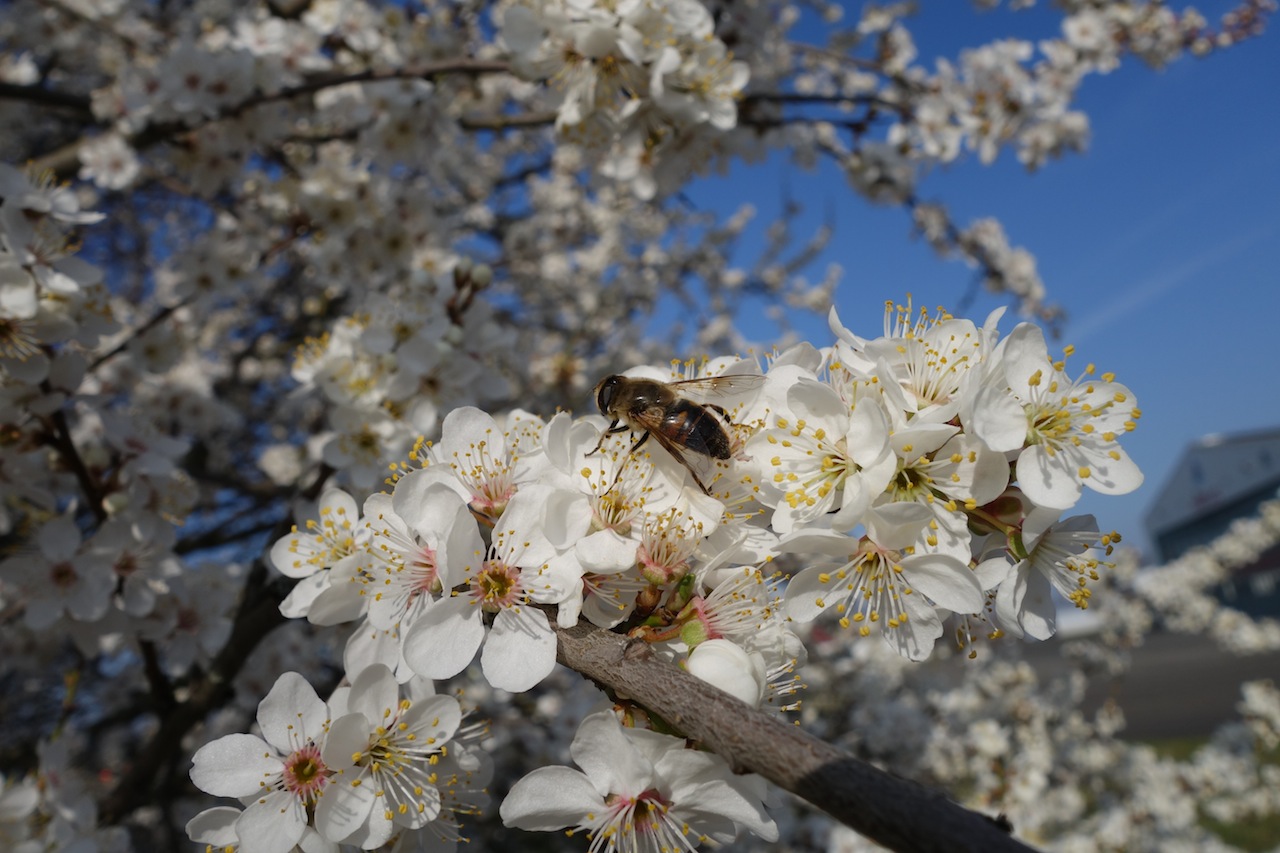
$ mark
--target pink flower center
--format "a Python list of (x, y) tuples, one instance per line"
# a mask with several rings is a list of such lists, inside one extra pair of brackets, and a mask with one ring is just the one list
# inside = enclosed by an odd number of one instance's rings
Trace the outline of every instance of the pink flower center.
[(642, 543), (637, 550), (637, 559), (642, 576), (651, 583), (661, 586), (677, 582), (689, 572), (689, 563), (678, 554), (671, 553), (672, 549), (663, 546), (666, 540), (660, 539), (652, 549), (648, 543)]
[(326, 784), (331, 772), (321, 758), (319, 748), (312, 742), (290, 754), (284, 761), (283, 783), (285, 788), (301, 800), (310, 803), (314, 802)]
[(177, 630), (186, 632), (193, 633), (200, 627), (202, 621), (198, 610), (190, 607), (179, 607), (177, 613), (177, 619), (176, 626)]
[(127, 578), (138, 570), (140, 564), (135, 555), (125, 552), (116, 561), (114, 567), (116, 574), (123, 578)]
[(633, 831), (638, 835), (647, 835), (663, 838), (669, 835), (671, 828), (665, 821), (671, 803), (655, 789), (650, 789), (633, 798), (612, 794), (606, 801), (615, 821), (620, 821), (621, 825)]
[(508, 482), (506, 478), (494, 478), (480, 482), (473, 490), (473, 495), (469, 505), (474, 511), (485, 517), (492, 519), (498, 518), (516, 491), (515, 486)]
[(71, 563), (63, 561), (56, 564), (51, 567), (50, 577), (53, 584), (57, 587), (65, 589), (74, 585), (78, 579), (78, 575)]
[(410, 588), (409, 593), (411, 600), (421, 595), (429, 595), (440, 591), (440, 584), (438, 579), (437, 554), (433, 549), (423, 545), (415, 556), (406, 562), (406, 568), (410, 573)]

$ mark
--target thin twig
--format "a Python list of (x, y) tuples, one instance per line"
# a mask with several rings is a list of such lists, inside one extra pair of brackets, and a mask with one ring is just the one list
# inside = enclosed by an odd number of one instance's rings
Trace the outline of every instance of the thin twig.
[[(102, 488), (87, 466), (74, 442), (65, 411), (60, 407), (43, 420), (49, 433), (49, 441), (75, 476), (94, 516), (100, 522), (105, 521), (107, 517)], [(49, 396), (57, 393), (47, 380), (41, 383), (41, 391)]]
[(103, 364), (125, 350), (133, 341), (137, 340), (186, 304), (188, 300), (185, 299), (176, 304), (164, 307), (140, 326), (134, 329), (114, 347), (94, 360), (87, 368), (87, 372), (92, 374)]

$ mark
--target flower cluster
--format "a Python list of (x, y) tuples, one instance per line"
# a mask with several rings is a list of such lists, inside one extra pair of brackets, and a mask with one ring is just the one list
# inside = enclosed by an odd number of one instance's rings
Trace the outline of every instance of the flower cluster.
[[(235, 419), (226, 408), (202, 396), (209, 386), (174, 364), (178, 353), (162, 337), (149, 341), (145, 358), (156, 372), (170, 371), (174, 386), (162, 392), (154, 383), (136, 383), (133, 406), (120, 403), (119, 386), (135, 384), (138, 374), (106, 367), (91, 375), (84, 350), (118, 342), (117, 316), (127, 303), (107, 297), (102, 271), (77, 255), (82, 227), (100, 222), (103, 215), (82, 209), (80, 195), (46, 176), (0, 164), (0, 407), (5, 411), (5, 457), (0, 467), (0, 534), (25, 529), (31, 536), (0, 559), (0, 597), (21, 606), (20, 621), (29, 630), (69, 636), (88, 658), (120, 647), (122, 639), (166, 646), (157, 664), (176, 674), (217, 652), (229, 633), (236, 567), (223, 564), (217, 572), (186, 569), (175, 554), (174, 519), (188, 515), (195, 500), (192, 483), (177, 461), (191, 448), (191, 439), (174, 436), (171, 424), (201, 421), (213, 431)], [(40, 442), (56, 447), (59, 463), (51, 466)], [(62, 500), (69, 487), (84, 491), (77, 500)]]
[[(7, 396), (48, 379), (53, 368), (44, 348), (73, 339), (92, 345), (94, 326), (100, 334), (106, 318), (94, 322), (94, 315), (100, 313), (102, 271), (76, 256), (75, 227), (101, 221), (102, 214), (81, 210), (79, 198), (70, 189), (53, 185), (51, 176), (33, 177), (7, 164), (0, 163), (0, 319), (4, 333), (0, 337), (0, 365), (19, 382), (6, 386)], [(26, 401), (7, 399), (6, 407)]]
[[(190, 831), (205, 843), (249, 849), (446, 846), (480, 796), (443, 775), (473, 752), (426, 681), (445, 677), (500, 723), (485, 747), (512, 772), (557, 762), (600, 696), (554, 665), (556, 632), (579, 621), (628, 635), (750, 705), (793, 711), (806, 649), (801, 621), (831, 610), (860, 656), (879, 632), (901, 661), (925, 657), (948, 625), (966, 643), (982, 633), (1048, 637), (1053, 594), (1090, 607), (1102, 599), (1111, 537), (1068, 511), (1082, 488), (1122, 493), (1139, 479), (1116, 442), (1137, 415), (1126, 391), (1103, 375), (1068, 373), (1029, 326), (1001, 335), (942, 315), (901, 324), (866, 342), (836, 323), (836, 345), (792, 348), (768, 359), (627, 371), (663, 383), (742, 375), (748, 382), (685, 385), (671, 417), (605, 419), (555, 414), (620, 365), (661, 364), (672, 351), (747, 352), (764, 332), (746, 321), (761, 312), (788, 341), (792, 309), (827, 311), (840, 269), (806, 281), (833, 228), (796, 242), (796, 207), (757, 228), (750, 205), (723, 216), (682, 202), (691, 178), (717, 168), (738, 176), (774, 152), (843, 177), (865, 199), (908, 207), (932, 248), (976, 265), (986, 285), (1043, 318), (1048, 311), (1033, 257), (990, 218), (959, 226), (919, 188), (938, 163), (1013, 153), (1031, 168), (1085, 145), (1090, 127), (1074, 102), (1082, 81), (1132, 57), (1157, 66), (1258, 35), (1274, 0), (1239, 0), (1219, 24), (1146, 0), (1060, 3), (1061, 35), (1036, 44), (999, 38), (934, 63), (918, 54), (903, 4), (867, 4), (849, 21), (843, 4), (677, 0), (504, 0), (475, 4), (325, 0), (182, 4), (72, 1), (1, 4), (4, 157), (29, 169), (0, 165), (0, 594), (7, 730), (14, 732), (0, 789), (0, 847), (54, 849), (153, 847), (203, 806), (163, 783), (202, 723), (216, 739), (289, 670), (260, 715), (261, 735), (234, 737), (199, 755), (197, 780), (243, 803), (203, 814)], [(756, 780), (737, 779), (666, 732), (640, 730), (639, 697), (610, 696), (619, 724), (588, 716), (575, 757), (583, 772), (559, 770), (521, 788), (506, 813), (518, 825), (582, 827), (602, 846), (666, 846), (676, 824), (718, 842), (744, 829), (770, 839)], [(1272, 506), (1267, 517), (1131, 590), (1129, 631), (1169, 602), (1168, 625), (1207, 628), (1239, 648), (1276, 647), (1277, 633), (1196, 592), (1278, 535)], [(527, 813), (545, 782), (566, 784), (555, 816)], [(592, 749), (626, 753), (625, 773), (605, 780)], [(1002, 733), (968, 720), (983, 757), (996, 755)], [(448, 740), (449, 756), (399, 742), (397, 731)], [(650, 334), (674, 298), (689, 307), (661, 340)], [(301, 682), (339, 681), (346, 685), (322, 701)], [(861, 697), (865, 713), (896, 717), (901, 708)], [(387, 461), (412, 455), (381, 495)], [(955, 755), (934, 743), (935, 778)]]
[(518, 781), (500, 807), (505, 824), (532, 831), (581, 830), (596, 840), (592, 849), (631, 851), (689, 849), (690, 837), (700, 842), (723, 843), (734, 840), (742, 827), (765, 841), (777, 841), (777, 827), (763, 809), (764, 781), (756, 776), (736, 776), (726, 762), (715, 754), (687, 750), (683, 739), (641, 729), (622, 727), (611, 712), (593, 714), (584, 720), (570, 750), (581, 771), (561, 766), (543, 767)]
[(78, 745), (65, 738), (52, 741), (41, 741), (36, 748), (37, 766), (32, 774), (0, 777), (0, 841), (6, 849), (15, 851), (64, 850), (114, 851), (130, 849), (128, 831), (122, 827), (100, 827), (94, 794), (95, 780), (74, 762), (74, 752)]
[(749, 77), (748, 64), (735, 60), (722, 40), (716, 36), (711, 12), (697, 0), (666, 0), (648, 3), (596, 4), (557, 0), (510, 5), (503, 16), (501, 33), (519, 69), (532, 79), (551, 80), (561, 95), (556, 125), (579, 130), (589, 140), (594, 125), (604, 132), (612, 123), (623, 123), (660, 139), (666, 127), (707, 125), (724, 131), (737, 124), (737, 101)]
[(257, 722), (262, 735), (230, 734), (204, 745), (194, 756), (191, 777), (196, 786), (212, 795), (240, 798), (245, 808), (218, 807), (201, 812), (186, 827), (193, 840), (248, 853), (284, 853), (296, 849), (331, 849), (340, 842), (368, 850), (401, 843), (406, 836), (425, 834), (450, 843), (459, 840), (460, 818), (483, 807), (490, 770), (486, 755), (476, 747), (478, 730), (463, 728), (461, 708), (454, 697), (431, 694), (429, 683), (419, 681), (403, 689), (386, 667), (370, 666), (325, 702), (301, 675), (283, 673), (258, 707)]
[[(894, 768), (909, 778), (928, 777), (949, 790), (965, 791), (965, 801), (990, 813), (1004, 813), (1020, 838), (1052, 839), (1051, 849), (1094, 851), (1103, 843), (1115, 850), (1227, 849), (1211, 827), (1217, 822), (1241, 826), (1277, 811), (1276, 766), (1256, 759), (1269, 748), (1280, 713), (1280, 691), (1264, 682), (1241, 685), (1238, 709), (1243, 721), (1225, 724), (1181, 761), (1133, 740), (1121, 710), (1109, 702), (1099, 709), (1084, 697), (1088, 685), (1106, 677), (1100, 670), (1062, 671), (1060, 653), (1096, 654), (1104, 647), (1094, 639), (1077, 639), (1059, 650), (1042, 649), (1055, 665), (1045, 667), (1020, 656), (984, 655), (963, 665), (923, 666), (906, 661), (881, 644), (849, 644), (837, 635), (823, 638), (814, 630), (806, 679), (812, 691), (821, 691), (825, 708), (802, 710), (803, 723), (829, 740), (850, 742), (861, 756)], [(871, 851), (872, 844), (844, 826), (829, 829), (821, 817), (801, 810), (771, 809), (784, 839), (817, 832), (828, 850)], [(1206, 823), (1195, 816), (1200, 808), (1215, 816)], [(763, 853), (772, 848), (762, 844), (747, 848)]]
[[(801, 345), (759, 364), (727, 358), (665, 370), (639, 369), (601, 384), (600, 401), (617, 421), (559, 413), (547, 421), (518, 410), (501, 423), (477, 408), (457, 408), (444, 419), (440, 442), (419, 447), (414, 464), (398, 469), (390, 494), (373, 494), (360, 511), (347, 493), (332, 490), (320, 502), (320, 519), (276, 542), (271, 561), (285, 575), (303, 578), (282, 609), (320, 624), (360, 621), (345, 650), (349, 674), (374, 665), (402, 680), (453, 678), (477, 657), (489, 685), (512, 692), (528, 691), (550, 675), (556, 663), (555, 626), (572, 627), (581, 619), (643, 639), (665, 656), (752, 706), (792, 707), (804, 650), (791, 626), (832, 610), (858, 636), (878, 633), (905, 658), (925, 659), (951, 619), (962, 638), (1005, 633), (1042, 639), (1054, 633), (1053, 589), (1084, 609), (1113, 541), (1088, 516), (1063, 517), (1086, 487), (1113, 495), (1133, 490), (1143, 479), (1118, 442), (1140, 415), (1131, 391), (1090, 367), (1074, 379), (1050, 356), (1040, 329), (1025, 322), (1000, 339), (995, 313), (980, 327), (967, 320), (890, 305), (882, 338), (862, 339), (830, 317), (837, 343), (824, 349)], [(598, 833), (668, 832), (647, 816), (587, 808), (577, 825)], [(597, 790), (634, 808), (649, 781)], [(510, 806), (517, 825), (543, 826), (526, 804)], [(632, 400), (661, 409), (648, 420), (630, 420)], [(801, 567), (788, 579), (771, 567), (798, 560)], [(644, 396), (665, 388), (668, 403)]]

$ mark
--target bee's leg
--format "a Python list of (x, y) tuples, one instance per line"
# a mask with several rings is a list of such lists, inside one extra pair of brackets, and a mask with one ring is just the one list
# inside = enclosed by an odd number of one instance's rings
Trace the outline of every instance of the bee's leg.
[(602, 432), (596, 446), (585, 455), (588, 456), (592, 455), (601, 449), (605, 438), (609, 435), (624, 431), (629, 428), (624, 425), (620, 425), (620, 420), (614, 419), (610, 424), (608, 428)]
[[(610, 487), (606, 492), (611, 491), (617, 484), (620, 478), (636, 449), (640, 447), (651, 434), (646, 430), (633, 445), (627, 455), (619, 466), (613, 482)], [(610, 430), (605, 433), (611, 432), (620, 431), (628, 428), (624, 426), (618, 430)]]
[(612, 492), (620, 480), (622, 475), (626, 468), (626, 460), (624, 460), (623, 464), (619, 465), (613, 481), (611, 483), (608, 490), (606, 490), (605, 494)]
[(711, 495), (711, 491), (708, 485), (704, 483), (697, 472), (686, 460), (681, 457), (677, 457), (680, 462), (688, 471), (697, 484), (706, 495)]
[(643, 445), (650, 435), (650, 431), (644, 431), (638, 440), (634, 443), (629, 452), (632, 454)]

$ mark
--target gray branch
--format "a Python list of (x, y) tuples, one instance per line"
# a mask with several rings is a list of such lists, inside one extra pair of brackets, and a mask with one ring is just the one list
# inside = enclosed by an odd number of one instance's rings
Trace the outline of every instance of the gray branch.
[(558, 661), (619, 694), (637, 701), (695, 741), (724, 757), (737, 772), (754, 772), (816, 806), (859, 833), (893, 850), (992, 853), (1033, 850), (1011, 836), (996, 820), (965, 809), (938, 792), (880, 770), (778, 718), (752, 708), (658, 657), (646, 644), (582, 623), (571, 629), (558, 629)]

